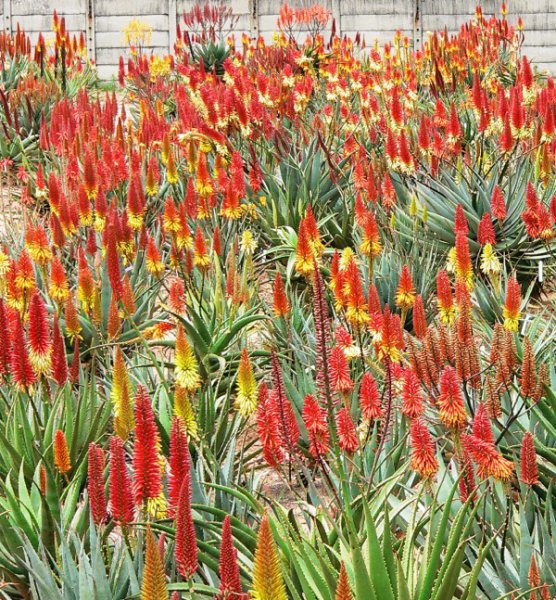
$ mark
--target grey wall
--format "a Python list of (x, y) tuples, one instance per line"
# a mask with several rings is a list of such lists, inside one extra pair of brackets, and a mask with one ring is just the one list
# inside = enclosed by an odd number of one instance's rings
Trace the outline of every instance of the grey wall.
[[(51, 18), (54, 7), (65, 19), (70, 32), (85, 31), (90, 57), (95, 58), (101, 78), (109, 78), (116, 73), (119, 55), (127, 53), (122, 31), (133, 17), (138, 17), (152, 25), (153, 31), (149, 51), (166, 54), (174, 47), (176, 23), (180, 22), (183, 12), (195, 5), (195, 0), (0, 0), (0, 17), (6, 30), (15, 30), (18, 21), (34, 41), (39, 32), (48, 34), (51, 30)], [(336, 20), (337, 30), (351, 36), (360, 31), (369, 46), (377, 39), (381, 45), (391, 40), (397, 28), (413, 42), (420, 44), (427, 31), (446, 27), (451, 34), (457, 32), (459, 26), (474, 15), (476, 3), (481, 3), (485, 17), (500, 10), (501, 0), (333, 0), (321, 0), (321, 4), (331, 11)], [(508, 18), (515, 25), (518, 15), (522, 16), (526, 35), (524, 52), (541, 67), (556, 72), (556, 0), (510, 0), (508, 4), (511, 12)], [(231, 4), (239, 19), (235, 33), (238, 40), (243, 32), (270, 40), (275, 27), (282, 0), (231, 0)], [(293, 6), (312, 4), (314, 0), (290, 0), (289, 4)]]

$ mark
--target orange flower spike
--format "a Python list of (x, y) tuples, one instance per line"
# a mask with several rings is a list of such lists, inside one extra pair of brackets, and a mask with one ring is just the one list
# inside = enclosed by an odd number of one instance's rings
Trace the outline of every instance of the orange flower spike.
[(415, 289), (409, 269), (407, 265), (403, 265), (396, 294), (395, 301), (396, 305), (405, 312), (409, 310), (414, 305), (416, 294)]
[(97, 166), (91, 154), (88, 150), (85, 155), (83, 171), (85, 193), (90, 201), (94, 201), (97, 195), (98, 191)]
[(296, 271), (302, 275), (307, 276), (313, 273), (315, 266), (315, 256), (310, 241), (305, 219), (302, 219), (299, 227), (296, 251), (296, 258), (295, 267)]
[(459, 232), (456, 236), (455, 257), (455, 270), (457, 279), (463, 281), (471, 289), (473, 285), (473, 272), (467, 235)]
[(200, 152), (199, 155), (197, 165), (195, 187), (197, 192), (201, 198), (208, 198), (214, 193), (214, 184), (209, 174), (207, 162), (207, 157), (204, 152)]
[(275, 316), (287, 319), (290, 312), (290, 306), (285, 291), (283, 280), (279, 272), (277, 272), (276, 275), (273, 294), (273, 308)]
[(146, 255), (146, 267), (148, 272), (152, 275), (158, 279), (161, 277), (164, 271), (164, 265), (161, 259), (160, 253), (153, 238), (149, 237), (147, 242)]
[(210, 257), (208, 253), (206, 243), (203, 234), (202, 230), (198, 227), (195, 232), (194, 245), (194, 252), (193, 263), (199, 270), (203, 272), (207, 270), (210, 265)]
[(521, 314), (520, 310), (521, 300), (521, 287), (514, 276), (508, 280), (505, 305), (503, 312), (504, 320), (504, 326), (508, 331), (517, 332)]
[(49, 291), (50, 298), (56, 302), (60, 306), (64, 304), (69, 295), (69, 288), (64, 269), (58, 257), (55, 256), (52, 262), (51, 269), (51, 273)]
[(270, 525), (269, 518), (266, 511), (261, 522), (257, 538), (257, 546), (254, 560), (252, 589), (251, 593), (254, 600), (287, 600), (287, 594), (282, 575), (278, 553)]
[(146, 546), (144, 567), (141, 588), (141, 600), (168, 600), (168, 595), (163, 560), (156, 540), (152, 532), (149, 523), (146, 530)]
[(335, 600), (353, 600), (353, 596), (351, 590), (347, 574), (344, 563), (342, 561), (336, 591)]
[(54, 438), (54, 459), (55, 465), (60, 474), (65, 475), (71, 470), (71, 464), (69, 452), (65, 435), (62, 430), (56, 430)]
[(346, 270), (346, 284), (349, 290), (347, 297), (347, 307), (346, 316), (351, 325), (358, 330), (367, 324), (369, 320), (369, 316), (367, 310), (367, 302), (363, 291), (363, 287), (358, 269), (356, 263), (352, 260), (349, 264)]
[(52, 350), (52, 343), (50, 333), (46, 306), (39, 292), (35, 292), (31, 298), (29, 305), (28, 315), (29, 325), (29, 359), (36, 376), (44, 375), (48, 376), (51, 370)]

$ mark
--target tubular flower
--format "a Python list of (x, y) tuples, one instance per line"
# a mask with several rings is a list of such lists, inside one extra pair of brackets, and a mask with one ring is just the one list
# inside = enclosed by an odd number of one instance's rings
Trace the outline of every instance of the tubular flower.
[(491, 211), (494, 218), (501, 222), (505, 221), (506, 215), (506, 207), (505, 202), (502, 191), (498, 185), (496, 185), (493, 190), (491, 198)]
[(164, 265), (161, 259), (160, 253), (153, 239), (149, 237), (147, 242), (146, 255), (146, 267), (148, 272), (152, 275), (157, 278), (161, 277), (164, 271)]
[(336, 419), (336, 423), (338, 435), (338, 441), (340, 448), (349, 454), (353, 454), (358, 449), (359, 445), (355, 428), (353, 421), (349, 412), (344, 406), (338, 412)]
[(114, 408), (114, 428), (117, 435), (124, 441), (128, 440), (129, 435), (135, 426), (135, 421), (133, 411), (133, 403), (131, 395), (131, 387), (121, 347), (119, 345), (115, 347), (114, 355), (113, 374), (111, 394), (111, 398)]
[(177, 329), (175, 349), (175, 361), (176, 384), (189, 392), (193, 392), (199, 388), (201, 382), (197, 360), (193, 351), (185, 335), (181, 322)]
[(473, 271), (469, 249), (469, 245), (467, 236), (460, 233), (456, 235), (455, 256), (455, 268), (456, 278), (466, 284), (468, 288), (472, 289), (473, 279)]
[(36, 382), (36, 376), (29, 359), (22, 322), (18, 315), (12, 312), (11, 333), (10, 358), (9, 359), (10, 373), (17, 388), (22, 391), (28, 391), (31, 386)]
[(194, 253), (193, 264), (202, 272), (207, 270), (210, 265), (210, 257), (208, 253), (205, 240), (201, 229), (198, 227), (196, 230), (194, 240)]
[(363, 233), (360, 248), (361, 253), (366, 256), (372, 261), (378, 257), (382, 249), (382, 247), (378, 227), (373, 213), (369, 211), (366, 215), (364, 225)]
[(78, 319), (75, 304), (73, 299), (71, 295), (68, 295), (67, 300), (65, 306), (65, 322), (66, 334), (71, 341), (76, 341), (79, 339), (79, 335), (81, 331), (81, 326)]
[(160, 505), (162, 491), (161, 468), (159, 457), (160, 451), (160, 445), (159, 436), (150, 400), (145, 390), (139, 385), (135, 401), (135, 416), (136, 424), (133, 457), (133, 468), (135, 477), (133, 485), (136, 506), (146, 505), (149, 512), (164, 513), (164, 507)]
[(195, 531), (191, 511), (191, 487), (190, 474), (185, 472), (181, 486), (178, 503), (176, 508), (175, 529), (176, 534), (175, 549), (175, 555), (177, 567), (180, 574), (184, 579), (189, 579), (193, 577), (198, 565), (198, 552)]
[(296, 257), (295, 268), (298, 273), (305, 276), (312, 274), (315, 269), (316, 257), (312, 245), (311, 245), (305, 219), (300, 221), (296, 251)]
[(241, 415), (247, 417), (253, 414), (256, 410), (258, 392), (257, 385), (250, 360), (246, 349), (244, 348), (241, 355), (237, 377), (237, 387), (236, 404)]
[(194, 412), (190, 400), (189, 393), (186, 389), (179, 386), (176, 386), (174, 394), (174, 415), (180, 419), (183, 423), (186, 431), (192, 438), (196, 438), (198, 434), (198, 427)]
[(494, 439), (489, 418), (484, 404), (480, 403), (477, 408), (473, 421), (472, 427), (473, 435), (478, 438), (490, 443), (494, 443)]
[(350, 375), (348, 362), (343, 351), (340, 346), (334, 346), (330, 352), (329, 365), (330, 381), (332, 389), (342, 394), (348, 393), (352, 390), (354, 385)]
[(530, 432), (527, 432), (523, 435), (520, 456), (520, 467), (521, 465), (520, 480), (530, 487), (539, 483), (537, 460), (533, 437)]
[(434, 476), (437, 472), (439, 467), (435, 452), (434, 443), (426, 426), (421, 419), (415, 419), (412, 423), (410, 432), (412, 451), (411, 468), (417, 472), (423, 478), (429, 478)]
[(197, 166), (195, 186), (197, 192), (201, 198), (207, 198), (212, 195), (214, 188), (213, 182), (209, 174), (207, 163), (207, 158), (205, 152), (200, 152), (198, 157)]
[(402, 413), (409, 418), (413, 419), (421, 416), (424, 412), (423, 397), (420, 385), (419, 379), (416, 374), (411, 368), (404, 369), (403, 380), (403, 386), (402, 399), (403, 397)]
[(69, 289), (64, 269), (58, 257), (56, 256), (52, 260), (49, 292), (50, 298), (56, 302), (60, 306), (64, 304), (69, 296)]
[(413, 327), (415, 335), (418, 339), (422, 339), (426, 337), (427, 331), (427, 324), (425, 311), (422, 297), (421, 295), (417, 295), (414, 302), (413, 309)]
[(440, 395), (438, 399), (439, 413), (439, 418), (445, 426), (454, 429), (460, 429), (465, 426), (467, 419), (467, 414), (464, 405), (464, 403), (460, 388), (460, 382), (456, 372), (451, 366), (447, 366), (442, 372), (440, 380)]
[(88, 461), (88, 490), (91, 514), (94, 524), (99, 525), (106, 520), (107, 514), (103, 475), (105, 461), (104, 452), (96, 443), (89, 444)]
[(221, 538), (219, 570), (220, 580), (219, 592), (217, 600), (247, 600), (249, 594), (243, 593), (242, 589), (239, 568), (237, 560), (237, 552), (233, 546), (233, 542), (230, 516), (227, 514), (223, 522)]
[(347, 307), (346, 316), (351, 325), (357, 330), (366, 325), (370, 318), (367, 311), (367, 302), (363, 291), (363, 287), (358, 269), (353, 259), (346, 270), (346, 285), (348, 289), (347, 296)]
[(521, 298), (521, 288), (514, 276), (508, 280), (505, 305), (503, 312), (504, 320), (504, 326), (508, 331), (517, 332), (521, 314), (520, 310)]
[(362, 378), (359, 393), (359, 402), (363, 419), (369, 422), (376, 420), (382, 416), (382, 411), (380, 394), (378, 390), (376, 382), (372, 374), (368, 372), (365, 372)]
[(78, 284), (78, 300), (85, 311), (90, 312), (94, 304), (95, 286), (92, 275), (83, 251), (79, 253), (78, 265), (79, 263)]
[(279, 559), (276, 546), (271, 529), (268, 515), (265, 513), (261, 522), (257, 539), (257, 547), (254, 560), (253, 583), (251, 594), (252, 600), (287, 600), (287, 595), (281, 572)]
[(437, 277), (437, 302), (439, 310), (441, 322), (447, 325), (451, 325), (455, 319), (455, 308), (453, 300), (453, 296), (447, 272), (444, 270), (439, 270)]
[(48, 323), (47, 310), (44, 301), (38, 292), (35, 292), (31, 298), (29, 306), (29, 359), (34, 371), (37, 376), (49, 374), (51, 369), (52, 347)]
[(257, 434), (261, 442), (264, 457), (268, 464), (275, 467), (282, 462), (284, 456), (279, 433), (279, 420), (275, 405), (268, 392), (266, 385), (263, 383), (259, 389), (259, 394), (257, 412)]
[(401, 357), (401, 353), (404, 347), (403, 335), (401, 322), (399, 316), (391, 314), (389, 306), (386, 304), (382, 318), (382, 325), (380, 333), (376, 342), (377, 352), (379, 359), (394, 362), (398, 362)]
[(131, 523), (134, 518), (134, 505), (131, 479), (126, 464), (124, 448), (122, 440), (117, 436), (112, 436), (110, 440), (109, 506), (112, 517), (119, 525), (125, 526)]
[(54, 438), (54, 460), (57, 470), (63, 475), (67, 474), (71, 469), (71, 462), (65, 434), (62, 430), (56, 430)]
[(55, 316), (53, 325), (52, 348), (52, 377), (56, 384), (60, 386), (64, 385), (66, 383), (68, 376), (68, 367), (64, 340), (63, 339), (59, 328), (57, 316)]
[(175, 508), (178, 504), (180, 491), (182, 482), (189, 473), (190, 467), (190, 462), (188, 445), (186, 433), (183, 423), (178, 417), (174, 417), (171, 428), (170, 439), (169, 465), (170, 469), (168, 481), (168, 494), (171, 508)]
[(95, 199), (98, 193), (98, 188), (96, 166), (91, 153), (87, 151), (85, 155), (83, 171), (84, 183), (84, 189), (88, 199), (92, 201)]
[(481, 271), (490, 277), (495, 277), (500, 273), (501, 269), (501, 265), (500, 261), (494, 252), (491, 243), (486, 243), (483, 248), (481, 255)]
[(285, 291), (283, 281), (281, 277), (279, 272), (277, 272), (275, 280), (273, 298), (273, 305), (274, 313), (276, 317), (280, 317), (287, 318), (290, 312), (290, 307)]
[(336, 591), (335, 600), (353, 600), (353, 597), (344, 563), (342, 561)]
[(148, 523), (146, 531), (146, 543), (145, 558), (142, 583), (141, 586), (141, 600), (168, 600), (168, 594), (163, 562), (158, 545)]
[(513, 463), (505, 458), (499, 453), (494, 444), (483, 440), (473, 435), (464, 435), (462, 438), (465, 449), (477, 465), (477, 474), (481, 479), (485, 479), (491, 476), (502, 481), (509, 479), (513, 470)]
[(405, 311), (409, 310), (414, 304), (416, 293), (409, 269), (407, 265), (403, 265), (396, 294), (395, 300), (396, 306)]
[(329, 432), (327, 420), (326, 410), (319, 405), (315, 397), (311, 394), (307, 394), (304, 401), (303, 410), (302, 414), (304, 423), (308, 433), (310, 444), (309, 450), (314, 457), (324, 456), (329, 451)]

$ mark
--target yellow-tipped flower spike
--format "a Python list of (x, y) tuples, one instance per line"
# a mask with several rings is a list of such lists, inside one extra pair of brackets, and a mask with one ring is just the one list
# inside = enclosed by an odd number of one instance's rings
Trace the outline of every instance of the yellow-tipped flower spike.
[(117, 435), (124, 441), (128, 439), (135, 426), (135, 420), (133, 410), (133, 402), (130, 389), (130, 382), (122, 352), (120, 346), (116, 346), (114, 357), (113, 380), (111, 394), (111, 399), (113, 403), (115, 416), (114, 423), (114, 428)]
[(240, 360), (237, 377), (237, 388), (236, 405), (241, 415), (247, 417), (253, 414), (257, 407), (258, 388), (249, 357), (244, 347)]
[(197, 439), (198, 433), (198, 426), (193, 409), (190, 402), (189, 393), (183, 388), (179, 386), (176, 386), (174, 397), (174, 414), (183, 421), (186, 432), (192, 437)]
[(146, 540), (145, 563), (141, 588), (141, 600), (168, 600), (168, 594), (163, 563), (157, 543), (149, 525), (147, 525), (146, 536)]
[(258, 534), (257, 545), (254, 562), (253, 585), (251, 592), (251, 596), (252, 600), (287, 600), (286, 590), (283, 580), (275, 542), (270, 527), (268, 515), (264, 514)]
[(198, 364), (194, 354), (188, 342), (181, 324), (177, 328), (175, 351), (175, 362), (176, 384), (189, 392), (192, 392), (199, 388), (201, 382), (199, 373)]

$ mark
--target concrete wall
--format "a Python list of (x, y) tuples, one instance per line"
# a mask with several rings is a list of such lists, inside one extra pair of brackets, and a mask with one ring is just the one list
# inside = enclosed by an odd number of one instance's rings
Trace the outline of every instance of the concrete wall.
[[(51, 30), (51, 19), (53, 10), (66, 17), (66, 24), (71, 32), (85, 32), (90, 56), (96, 60), (100, 76), (106, 80), (116, 73), (119, 56), (127, 52), (122, 31), (134, 16), (149, 23), (153, 29), (149, 50), (163, 54), (170, 52), (174, 45), (176, 25), (182, 20), (183, 12), (192, 8), (196, 0), (0, 0), (0, 17), (6, 30), (15, 30), (18, 21), (34, 41), (39, 31), (48, 34)], [(414, 43), (419, 46), (427, 31), (446, 28), (454, 34), (463, 23), (474, 15), (476, 3), (481, 4), (485, 17), (500, 10), (502, 0), (363, 0), (321, 0), (321, 4), (330, 10), (336, 21), (337, 31), (353, 37), (358, 31), (370, 46), (377, 39), (381, 45), (390, 40), (398, 29)], [(518, 16), (522, 17), (526, 34), (524, 52), (541, 67), (556, 72), (556, 0), (509, 0), (510, 21), (515, 24)], [(235, 34), (238, 39), (243, 32), (271, 40), (282, 0), (230, 0), (238, 20)], [(295, 6), (312, 4), (313, 0), (290, 0), (288, 4)]]

